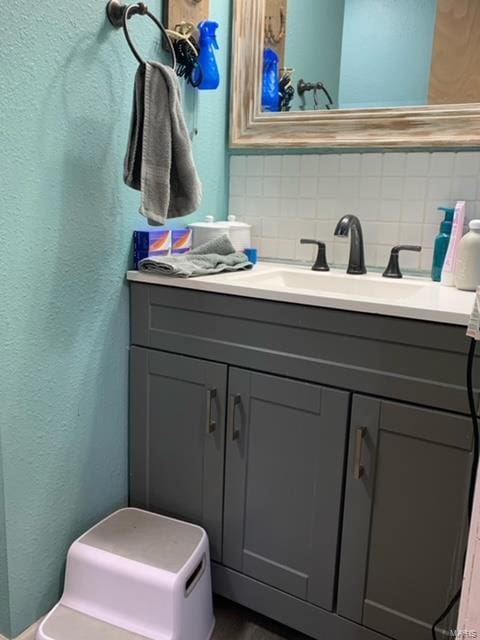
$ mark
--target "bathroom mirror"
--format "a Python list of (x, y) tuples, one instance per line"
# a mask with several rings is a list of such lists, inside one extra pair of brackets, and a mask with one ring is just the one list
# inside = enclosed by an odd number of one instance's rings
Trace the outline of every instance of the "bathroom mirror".
[(233, 43), (231, 141), (232, 147), (400, 147), (475, 146), (480, 143), (480, 1), (470, 0), (235, 0)]

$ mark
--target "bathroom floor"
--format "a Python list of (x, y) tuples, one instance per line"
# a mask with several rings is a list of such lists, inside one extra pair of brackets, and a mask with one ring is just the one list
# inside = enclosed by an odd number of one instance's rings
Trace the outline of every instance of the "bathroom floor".
[(215, 613), (217, 624), (212, 640), (310, 640), (308, 637), (276, 623), (250, 610), (239, 606), (223, 598), (215, 597)]

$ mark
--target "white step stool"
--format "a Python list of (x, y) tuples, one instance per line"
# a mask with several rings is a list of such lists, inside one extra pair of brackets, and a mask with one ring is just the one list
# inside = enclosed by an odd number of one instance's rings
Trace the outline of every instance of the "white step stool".
[(215, 624), (213, 613), (208, 539), (204, 530), (199, 527), (137, 509), (122, 509), (99, 523), (74, 542), (68, 551), (64, 593), (59, 603), (45, 618), (37, 631), (36, 640), (210, 640)]

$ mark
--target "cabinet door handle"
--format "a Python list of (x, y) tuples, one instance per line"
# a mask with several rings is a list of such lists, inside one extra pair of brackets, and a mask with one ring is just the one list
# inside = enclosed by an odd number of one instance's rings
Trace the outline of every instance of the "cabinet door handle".
[(207, 435), (214, 433), (217, 425), (216, 421), (212, 419), (212, 403), (217, 397), (217, 389), (207, 389), (206, 394), (206, 431)]
[(239, 439), (240, 435), (240, 430), (236, 428), (235, 414), (237, 406), (241, 404), (241, 395), (237, 394), (230, 396), (229, 405), (229, 411), (230, 427), (232, 436), (232, 440), (235, 441)]
[(367, 430), (364, 426), (356, 429), (355, 459), (354, 468), (354, 476), (355, 480), (359, 480), (364, 476), (365, 469), (362, 463), (363, 459), (363, 446), (364, 440)]

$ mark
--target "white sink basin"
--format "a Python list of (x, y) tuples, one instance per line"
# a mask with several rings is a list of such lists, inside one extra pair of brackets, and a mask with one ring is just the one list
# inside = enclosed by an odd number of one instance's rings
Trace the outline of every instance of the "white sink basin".
[(344, 270), (333, 270), (329, 272), (314, 272), (307, 267), (278, 263), (261, 262), (252, 270), (195, 278), (174, 278), (136, 272), (129, 272), (129, 280), (179, 288), (185, 288), (227, 295), (336, 309), (446, 323), (467, 326), (475, 298), (475, 293), (459, 291), (452, 287), (444, 287), (425, 278), (407, 277), (398, 280), (384, 278), (378, 273), (370, 273), (360, 276), (347, 275)]
[(327, 272), (319, 272), (282, 269), (266, 273), (249, 274), (242, 277), (242, 285), (256, 287), (263, 289), (269, 289), (289, 291), (303, 291), (320, 295), (333, 294), (350, 298), (364, 298), (388, 301), (400, 301), (407, 300), (416, 295), (425, 287), (424, 283), (390, 279), (383, 279), (378, 276), (369, 277), (359, 276), (350, 276), (342, 274)]

